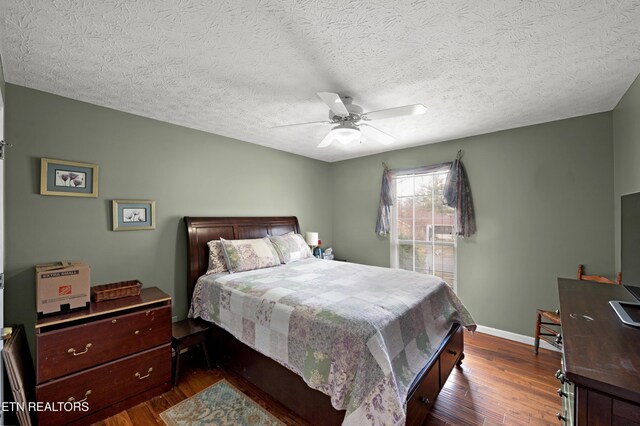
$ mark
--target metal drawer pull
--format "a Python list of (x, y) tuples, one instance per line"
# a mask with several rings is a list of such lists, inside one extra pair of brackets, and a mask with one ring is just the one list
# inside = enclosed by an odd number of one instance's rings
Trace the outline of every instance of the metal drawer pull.
[(419, 401), (424, 404), (427, 405), (430, 403), (430, 400), (424, 396), (419, 398)]
[(457, 355), (457, 351), (456, 351), (449, 349), (448, 348), (447, 352), (452, 355), (454, 356)]
[(114, 324), (118, 321), (115, 319), (113, 319), (112, 322)]
[[(85, 398), (81, 400), (76, 402), (83, 402), (87, 400), (89, 395), (91, 395), (92, 391), (91, 390), (87, 390), (85, 394)], [(76, 401), (74, 397), (71, 397), (66, 401), (70, 402), (74, 402)]]
[(142, 380), (150, 376), (151, 372), (152, 372), (153, 368), (149, 368), (147, 374), (143, 376), (138, 372), (135, 373), (135, 377), (136, 377), (140, 380)]
[(88, 352), (90, 347), (92, 346), (92, 343), (88, 343), (85, 347), (85, 350), (81, 352), (77, 352), (76, 349), (72, 348), (70, 348), (68, 349), (68, 353), (72, 353), (74, 357), (75, 356), (76, 356), (84, 354)]
[(139, 334), (139, 330), (135, 330), (134, 334), (136, 335)]

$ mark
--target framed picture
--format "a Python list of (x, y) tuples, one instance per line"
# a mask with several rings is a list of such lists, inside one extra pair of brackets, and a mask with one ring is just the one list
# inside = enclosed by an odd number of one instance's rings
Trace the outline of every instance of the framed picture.
[(155, 201), (147, 200), (112, 200), (113, 222), (113, 231), (139, 230), (146, 230), (155, 229)]
[(98, 194), (98, 165), (92, 164), (52, 159), (46, 158), (41, 158), (41, 176), (40, 195), (84, 197), (91, 197), (96, 198)]

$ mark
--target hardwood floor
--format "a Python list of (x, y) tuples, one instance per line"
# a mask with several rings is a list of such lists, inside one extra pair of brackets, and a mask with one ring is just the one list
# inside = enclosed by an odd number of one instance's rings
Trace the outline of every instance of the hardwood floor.
[[(560, 399), (555, 392), (559, 385), (553, 374), (560, 366), (560, 354), (542, 349), (537, 357), (533, 354), (530, 346), (479, 333), (472, 336), (465, 331), (465, 350), (466, 356), (461, 368), (454, 369), (444, 388), (436, 400), (427, 420), (426, 425), (555, 425), (560, 424), (555, 415), (560, 409)], [(163, 425), (159, 413), (224, 378), (279, 418), (288, 425), (304, 425), (294, 414), (262, 392), (231, 372), (220, 369), (206, 370), (198, 361), (200, 356), (184, 357), (184, 361), (191, 360), (190, 365), (183, 364), (179, 385), (171, 391), (95, 424), (99, 426)]]
[(461, 369), (454, 369), (434, 404), (428, 418), (428, 425), (559, 425), (556, 413), (561, 409), (561, 401), (556, 392), (560, 385), (553, 375), (560, 367), (560, 353), (541, 349), (538, 356), (533, 355), (531, 346), (506, 340), (480, 333), (471, 336), (465, 333), (465, 357)]

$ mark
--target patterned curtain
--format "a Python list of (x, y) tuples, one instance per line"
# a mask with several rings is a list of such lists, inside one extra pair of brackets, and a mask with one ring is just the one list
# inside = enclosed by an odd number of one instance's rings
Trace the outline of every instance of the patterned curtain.
[(468, 238), (476, 233), (475, 217), (471, 192), (465, 169), (461, 161), (461, 152), (459, 152), (456, 160), (452, 163), (443, 163), (429, 166), (407, 169), (389, 170), (386, 165), (383, 173), (376, 229), (376, 233), (381, 236), (388, 236), (391, 228), (391, 210), (394, 198), (392, 191), (392, 181), (394, 176), (400, 175), (432, 172), (438, 170), (449, 169), (443, 195), (443, 202), (450, 207), (456, 208), (457, 220), (457, 235)]
[(375, 230), (378, 235), (385, 236), (389, 235), (391, 227), (391, 210), (393, 203), (392, 184), (393, 174), (391, 170), (385, 168), (384, 172), (383, 172), (379, 207), (377, 221)]
[(474, 210), (471, 192), (465, 169), (460, 159), (460, 153), (457, 159), (453, 162), (445, 185), (443, 197), (445, 204), (456, 209), (457, 215), (457, 234), (463, 237), (468, 237), (476, 233), (476, 227)]

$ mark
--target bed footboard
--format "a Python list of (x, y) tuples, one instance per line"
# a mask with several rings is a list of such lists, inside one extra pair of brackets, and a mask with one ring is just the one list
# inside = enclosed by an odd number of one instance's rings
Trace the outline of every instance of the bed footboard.
[[(341, 425), (346, 411), (332, 408), (329, 396), (309, 387), (302, 378), (272, 359), (256, 351), (238, 340), (228, 332), (213, 324), (211, 328), (212, 338), (216, 348), (215, 354), (216, 362), (244, 378), (278, 401), (301, 418), (312, 424), (316, 424), (319, 418), (324, 425)], [(430, 409), (454, 367), (459, 364), (464, 356), (463, 328), (456, 324), (452, 328), (432, 358), (415, 380), (409, 392), (407, 403), (407, 425), (422, 425)]]
[(211, 325), (212, 341), (216, 349), (213, 354), (219, 364), (244, 378), (257, 387), (271, 396), (297, 415), (311, 424), (317, 424), (318, 419), (322, 419), (322, 425), (341, 425), (346, 411), (334, 409), (328, 396), (317, 390), (310, 388), (301, 377), (272, 359), (258, 352), (241, 342), (224, 329), (213, 324)]
[(422, 371), (414, 382), (410, 391), (407, 401), (407, 426), (422, 425), (436, 398), (444, 386), (447, 379), (455, 366), (460, 366), (461, 362), (464, 357), (464, 342), (463, 327), (455, 324), (430, 362)]

